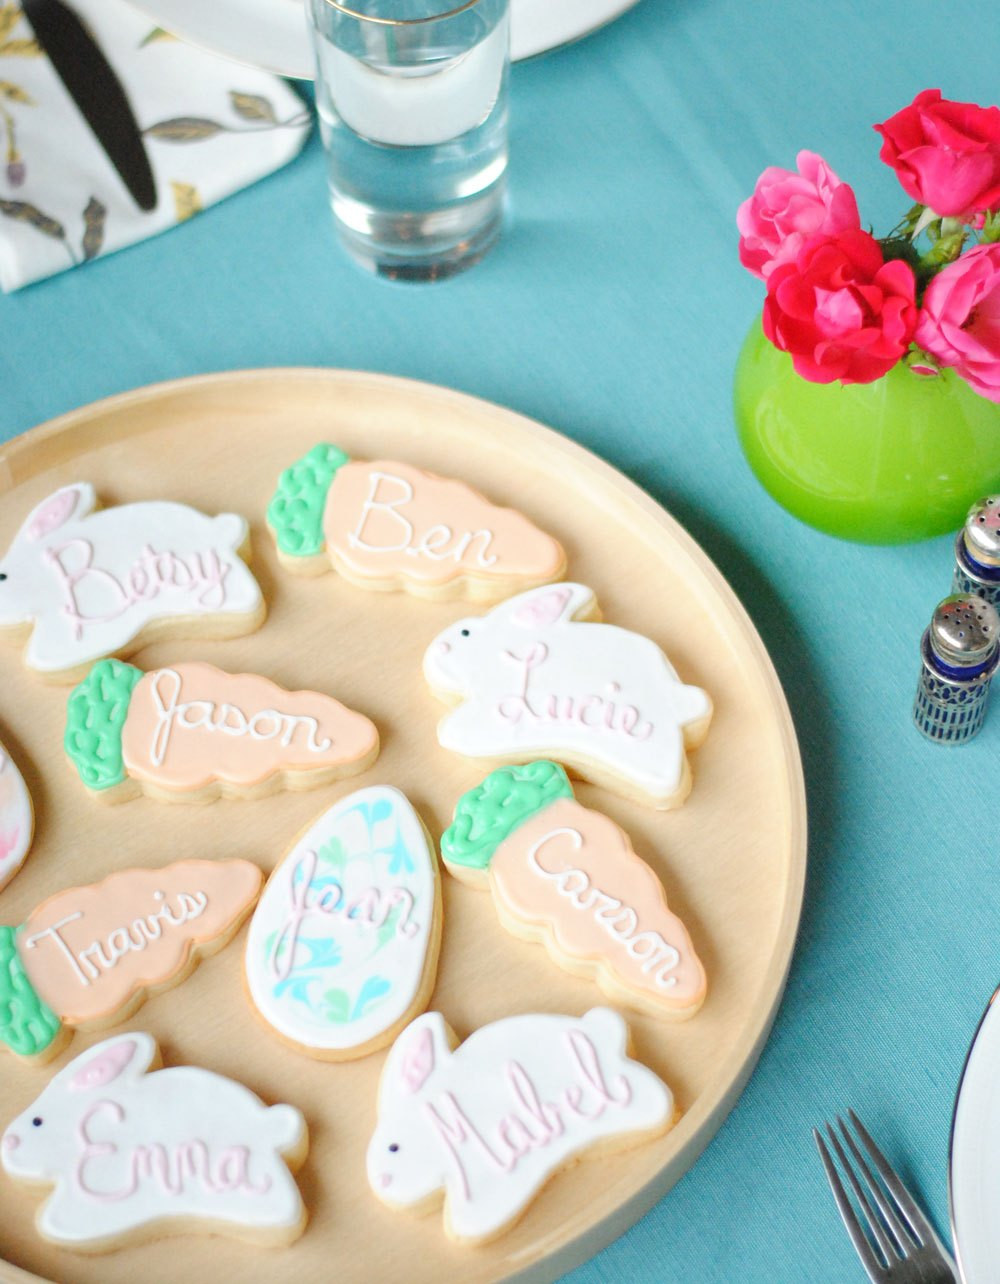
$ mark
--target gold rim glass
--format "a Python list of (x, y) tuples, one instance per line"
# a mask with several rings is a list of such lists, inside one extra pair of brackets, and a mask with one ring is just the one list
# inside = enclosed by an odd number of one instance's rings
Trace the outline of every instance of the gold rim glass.
[(439, 13), (422, 17), (396, 19), (392, 18), (378, 17), (361, 12), (340, 0), (320, 0), (327, 7), (356, 20), (384, 26), (401, 27), (413, 27), (449, 19), (477, 6), (482, 0), (467, 0)]

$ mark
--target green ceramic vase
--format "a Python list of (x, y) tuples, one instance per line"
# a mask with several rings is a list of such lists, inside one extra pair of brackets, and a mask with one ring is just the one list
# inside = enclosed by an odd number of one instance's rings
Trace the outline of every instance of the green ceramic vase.
[(741, 445), (753, 471), (770, 495), (802, 521), (841, 538), (876, 544), (905, 543), (959, 529), (970, 505), (980, 496), (1000, 489), (1000, 406), (981, 397), (950, 370), (933, 377), (918, 375), (902, 362), (873, 384), (812, 384), (794, 373), (791, 358), (767, 341), (758, 318), (748, 334), (737, 363), (734, 390), (735, 414)]

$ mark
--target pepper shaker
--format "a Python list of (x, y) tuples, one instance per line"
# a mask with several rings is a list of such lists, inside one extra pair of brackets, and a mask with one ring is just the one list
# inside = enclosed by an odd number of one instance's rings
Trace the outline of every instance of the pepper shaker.
[(962, 529), (956, 538), (953, 593), (974, 594), (987, 600), (995, 606), (1000, 608), (1000, 495), (986, 496), (971, 507)]
[(974, 594), (957, 594), (944, 599), (938, 606), (921, 641), (921, 672), (913, 713), (914, 721), (919, 731), (931, 741), (955, 745), (964, 743), (979, 733), (985, 717), (990, 683), (1000, 661), (1000, 616), (993, 604)]

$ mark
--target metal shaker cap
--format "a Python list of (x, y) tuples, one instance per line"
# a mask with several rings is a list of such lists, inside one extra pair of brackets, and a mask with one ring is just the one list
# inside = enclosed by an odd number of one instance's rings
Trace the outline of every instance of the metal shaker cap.
[(953, 595), (944, 599), (935, 610), (929, 629), (929, 640), (932, 650), (945, 664), (957, 668), (965, 668), (983, 664), (995, 653), (1000, 642), (1000, 616), (994, 606), (983, 598), (971, 595)]
[(975, 503), (970, 509), (964, 525), (964, 535), (966, 546), (976, 561), (991, 564), (1000, 565), (1000, 495), (985, 496)]

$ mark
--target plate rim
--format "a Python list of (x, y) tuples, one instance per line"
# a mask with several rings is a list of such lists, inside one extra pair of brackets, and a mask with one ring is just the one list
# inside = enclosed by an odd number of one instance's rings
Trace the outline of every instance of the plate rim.
[[(596, 1223), (576, 1232), (532, 1263), (512, 1271), (504, 1278), (521, 1282), (551, 1280), (586, 1261), (630, 1228), (687, 1172), (715, 1136), (747, 1084), (770, 1035), (784, 992), (799, 933), (808, 865), (808, 811), (803, 764), (792, 715), (776, 669), (755, 624), (731, 585), (699, 543), (662, 504), (618, 468), (566, 435), (525, 414), (494, 401), (431, 382), (373, 371), (307, 366), (280, 366), (218, 371), (154, 382), (98, 399), (40, 423), (0, 444), (0, 496), (45, 470), (19, 466), (44, 445), (86, 423), (97, 425), (149, 402), (209, 390), (283, 379), (372, 386), (401, 394), (472, 407), (477, 417), (492, 416), (508, 424), (513, 420), (546, 451), (567, 457), (614, 489), (665, 530), (726, 607), (752, 655), (773, 707), (788, 797), (788, 854), (782, 910), (774, 931), (774, 945), (748, 1020), (725, 1060), (672, 1131), (683, 1138), (676, 1153), (652, 1177)], [(0, 1260), (0, 1275), (18, 1284), (45, 1279)]]

